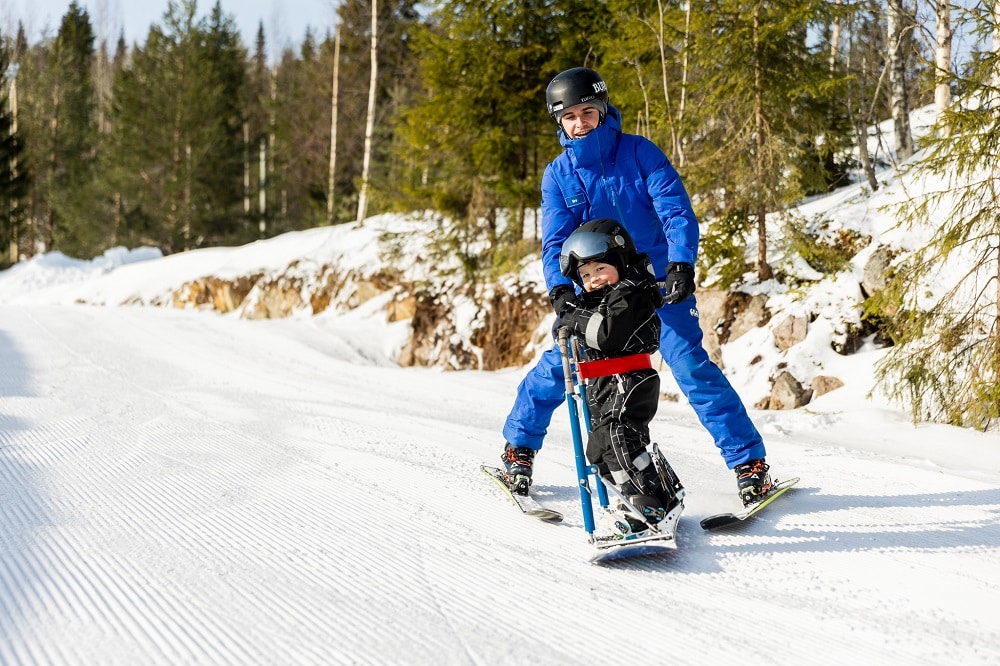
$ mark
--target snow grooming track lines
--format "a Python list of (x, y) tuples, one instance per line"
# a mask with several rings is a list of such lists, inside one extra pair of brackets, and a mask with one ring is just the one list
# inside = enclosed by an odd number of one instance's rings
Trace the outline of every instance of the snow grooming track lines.
[[(521, 373), (448, 372), (366, 366), (337, 357), (339, 344), (303, 345), (301, 331), (351, 343), (356, 333), (342, 317), (260, 322), (158, 308), (0, 306), (0, 613), (0, 664), (180, 663), (215, 664), (518, 664), (527, 653), (539, 664), (561, 666), (593, 660), (593, 618), (580, 608), (615, 608), (600, 619), (607, 636), (633, 636), (637, 619), (662, 630), (677, 663), (728, 662), (745, 657), (745, 642), (717, 640), (712, 628), (727, 625), (750, 598), (768, 622), (755, 624), (755, 641), (779, 647), (786, 659), (823, 666), (846, 663), (995, 665), (1000, 662), (1000, 631), (988, 613), (1000, 591), (1000, 479), (991, 458), (996, 436), (891, 419), (858, 409), (821, 417), (808, 412), (766, 414), (769, 453), (787, 469), (822, 470), (805, 488), (737, 531), (713, 532), (681, 527), (675, 554), (589, 565), (590, 545), (581, 540), (566, 425), (556, 418), (538, 471), (545, 476), (539, 499), (565, 512), (567, 529), (525, 520), (473, 468), (496, 455), (496, 429)], [(653, 428), (693, 493), (685, 501), (700, 517), (736, 502), (732, 480), (689, 408), (663, 402)], [(546, 630), (509, 634), (512, 607), (519, 622)], [(881, 427), (875, 448), (854, 426)], [(930, 439), (950, 442), (947, 452), (934, 457)]]

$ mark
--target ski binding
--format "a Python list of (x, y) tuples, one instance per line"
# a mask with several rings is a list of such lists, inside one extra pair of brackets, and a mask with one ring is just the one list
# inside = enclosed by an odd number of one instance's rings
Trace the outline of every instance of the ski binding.
[[(682, 501), (669, 512), (665, 518), (654, 526), (640, 532), (631, 532), (625, 523), (619, 527), (619, 532), (606, 536), (596, 536), (591, 543), (598, 550), (588, 559), (592, 564), (627, 558), (665, 553), (677, 550), (676, 534), (680, 516), (684, 509), (684, 505)], [(616, 512), (609, 511), (610, 516), (617, 522), (625, 522), (621, 517), (615, 517)]]

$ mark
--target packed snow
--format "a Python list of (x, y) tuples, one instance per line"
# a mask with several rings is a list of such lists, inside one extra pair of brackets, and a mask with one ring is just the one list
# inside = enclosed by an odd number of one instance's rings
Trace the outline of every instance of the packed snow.
[[(910, 421), (909, 414), (871, 394), (877, 348), (847, 357), (830, 352), (829, 337), (810, 334), (794, 357), (841, 379), (846, 385), (795, 411), (750, 411), (765, 439), (775, 478), (802, 477), (798, 487), (736, 530), (704, 533), (699, 519), (738, 507), (735, 480), (686, 403), (663, 400), (651, 430), (688, 490), (675, 551), (595, 566), (583, 526), (567, 409), (558, 410), (535, 470), (535, 497), (566, 515), (562, 524), (546, 524), (521, 515), (478, 469), (500, 461), (501, 426), (526, 367), (493, 372), (398, 367), (393, 358), (408, 334), (407, 322), (386, 323), (383, 298), (352, 310), (258, 322), (201, 310), (133, 305), (169, 301), (170, 291), (196, 276), (246, 274), (351, 248), (356, 261), (373, 260), (374, 224), (310, 230), (238, 248), (204, 250), (163, 257), (151, 249), (115, 250), (89, 262), (46, 254), (0, 273), (0, 664), (594, 664), (610, 663), (693, 664), (762, 660), (775, 663), (1000, 664), (1000, 435)], [(747, 354), (770, 343), (752, 332), (725, 348), (726, 370), (749, 406), (759, 398), (761, 378), (748, 370)], [(830, 303), (851, 301), (829, 285)], [(872, 208), (866, 224), (879, 225)]]

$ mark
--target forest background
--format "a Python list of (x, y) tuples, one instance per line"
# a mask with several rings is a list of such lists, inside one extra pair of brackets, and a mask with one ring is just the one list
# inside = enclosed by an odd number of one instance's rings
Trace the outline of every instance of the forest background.
[[(942, 419), (986, 427), (1000, 415), (1000, 337), (997, 312), (1000, 241), (997, 187), (1000, 9), (995, 1), (957, 5), (941, 0), (710, 0), (706, 1), (620, 0), (342, 1), (336, 23), (323, 35), (306, 33), (299, 46), (270, 59), (264, 26), (249, 46), (218, 2), (202, 16), (195, 0), (174, 1), (140, 44), (97, 40), (90, 15), (73, 2), (53, 35), (30, 44), (21, 26), (0, 47), (0, 268), (47, 251), (88, 258), (115, 246), (153, 246), (168, 254), (206, 246), (235, 245), (315, 226), (358, 221), (386, 211), (437, 211), (445, 221), (438, 229), (439, 251), (460, 260), (470, 281), (488, 282), (510, 272), (540, 249), (536, 212), (542, 169), (560, 150), (554, 124), (544, 111), (544, 88), (554, 75), (570, 66), (594, 66), (608, 82), (612, 103), (622, 111), (625, 129), (649, 137), (663, 148), (682, 175), (703, 224), (700, 279), (728, 289), (793, 278), (773, 269), (769, 245), (779, 240), (823, 274), (842, 270), (867, 239), (795, 215), (795, 204), (858, 179), (876, 191), (880, 162), (968, 177), (949, 191), (954, 212), (924, 247), (893, 264), (885, 291), (865, 301), (865, 331), (901, 348), (892, 371), (919, 398), (986, 405), (969, 420), (967, 407), (939, 410)], [(948, 298), (924, 304), (920, 280), (960, 246), (977, 256), (975, 296), (957, 310)], [(918, 147), (907, 124), (911, 108), (935, 103), (939, 126)], [(899, 209), (899, 224), (919, 224), (941, 193), (932, 193)], [(868, 152), (867, 129), (885, 119), (894, 121), (883, 150)], [(952, 59), (952, 35), (968, 34), (971, 46)], [(949, 372), (957, 366), (977, 371), (974, 383)]]

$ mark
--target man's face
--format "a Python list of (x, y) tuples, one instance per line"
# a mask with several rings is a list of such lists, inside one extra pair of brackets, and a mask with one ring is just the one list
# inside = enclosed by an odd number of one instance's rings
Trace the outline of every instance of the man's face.
[(564, 131), (567, 136), (572, 139), (576, 139), (584, 137), (599, 125), (600, 121), (600, 110), (595, 106), (586, 103), (573, 106), (564, 111), (560, 121)]

